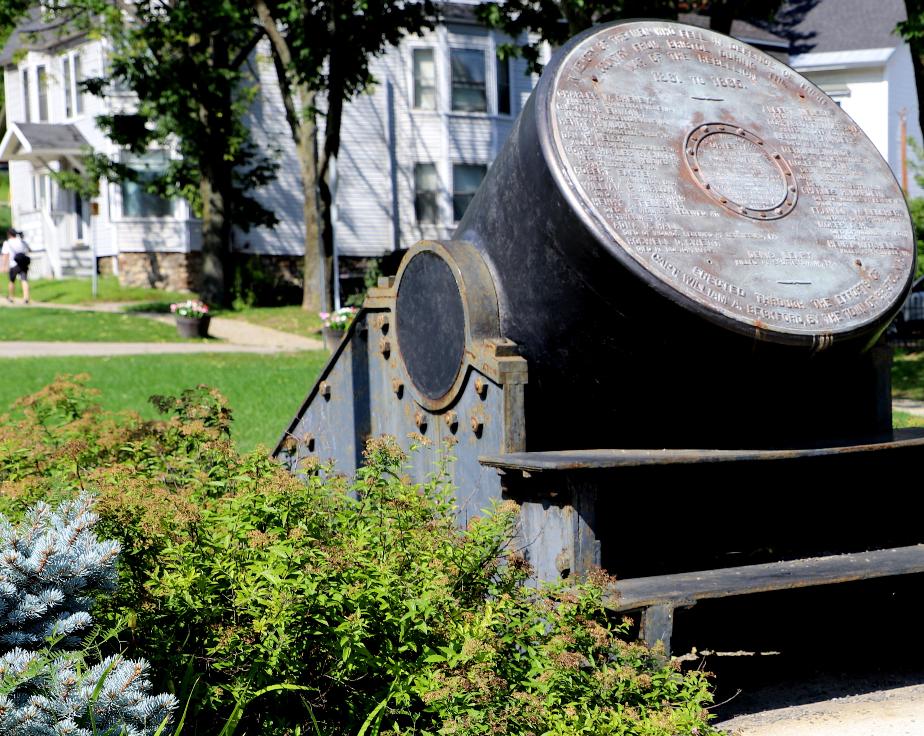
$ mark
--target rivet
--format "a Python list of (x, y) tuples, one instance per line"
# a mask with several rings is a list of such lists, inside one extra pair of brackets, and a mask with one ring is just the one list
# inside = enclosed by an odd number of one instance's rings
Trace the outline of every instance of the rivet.
[(742, 128), (738, 128), (736, 131), (736, 132), (739, 136), (743, 136), (744, 135), (744, 131)]
[(303, 442), (306, 448), (310, 452), (314, 452), (316, 444), (315, 439), (313, 435), (309, 433), (304, 435)]
[(782, 208), (778, 208), (774, 211), (777, 215), (781, 215), (783, 212)]
[(796, 191), (796, 187), (794, 186), (790, 186), (789, 188), (790, 192), (794, 192), (793, 193)]
[(692, 156), (695, 155), (694, 149), (692, 148), (691, 148), (687, 150), (688, 155)]
[(486, 395), (487, 391), (487, 384), (483, 378), (479, 377), (475, 379), (474, 386), (476, 394), (482, 399), (484, 399)]
[(445, 416), (445, 422), (451, 433), (455, 433), (458, 428), (458, 414), (454, 411), (449, 411)]
[(391, 383), (393, 391), (398, 397), (400, 399), (403, 394), (404, 385), (402, 381), (398, 378), (394, 378)]
[(707, 183), (704, 183), (704, 188), (708, 190), (711, 189), (711, 184)]
[(331, 396), (331, 387), (329, 383), (323, 380), (319, 385), (319, 393), (324, 399), (329, 401)]
[(747, 214), (747, 209), (743, 207), (742, 207), (738, 210), (743, 214)]
[(781, 155), (779, 153), (775, 153), (773, 156), (773, 158), (778, 160), (781, 159)]
[(472, 431), (477, 437), (481, 436), (483, 431), (484, 425), (483, 421), (476, 416), (472, 416), (470, 422)]
[(422, 411), (418, 410), (415, 414), (415, 423), (418, 429), (421, 433), (425, 433), (428, 421), (426, 416)]
[(391, 348), (390, 341), (383, 337), (380, 339), (379, 346), (380, 352), (387, 358), (391, 352)]

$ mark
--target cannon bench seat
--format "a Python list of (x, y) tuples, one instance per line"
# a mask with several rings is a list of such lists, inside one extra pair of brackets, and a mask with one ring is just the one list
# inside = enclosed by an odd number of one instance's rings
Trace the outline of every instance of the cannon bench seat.
[(924, 544), (905, 547), (694, 572), (629, 579), (616, 582), (608, 591), (604, 601), (608, 608), (618, 612), (641, 611), (640, 637), (650, 646), (662, 641), (666, 653), (670, 652), (674, 609), (689, 607), (701, 600), (808, 587), (924, 572)]

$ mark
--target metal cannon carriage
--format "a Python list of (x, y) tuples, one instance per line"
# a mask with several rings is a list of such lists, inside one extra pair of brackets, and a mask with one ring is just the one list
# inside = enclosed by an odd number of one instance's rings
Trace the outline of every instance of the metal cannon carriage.
[[(296, 474), (304, 457), (332, 458), (343, 473), (358, 467), (366, 438), (388, 433), (407, 445), (415, 435), (432, 441), (416, 458), (414, 471), (421, 479), (436, 466), (438, 448), (449, 440), (455, 460), (450, 467), (462, 522), (504, 497), (521, 505), (521, 536), (538, 578), (567, 579), (600, 565), (618, 578), (609, 601), (616, 610), (642, 610), (642, 637), (670, 646), (673, 611), (701, 599), (923, 571), (924, 555), (916, 514), (898, 514), (892, 505), (849, 501), (855, 488), (872, 495), (889, 476), (924, 458), (924, 436), (891, 430), (890, 353), (879, 338), (902, 305), (914, 271), (915, 240), (902, 193), (887, 165), (857, 126), (832, 100), (781, 62), (737, 40), (699, 28), (659, 21), (633, 21), (594, 28), (566, 44), (547, 68), (451, 240), (419, 243), (407, 253), (395, 277), (380, 281), (287, 429), (275, 452)], [(650, 545), (651, 527), (671, 531)]]

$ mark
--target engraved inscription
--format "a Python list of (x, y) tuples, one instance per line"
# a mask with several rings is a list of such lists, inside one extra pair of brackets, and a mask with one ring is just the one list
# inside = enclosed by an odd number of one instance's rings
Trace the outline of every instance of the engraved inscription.
[(782, 204), (786, 196), (786, 183), (784, 175), (762, 148), (742, 137), (727, 133), (716, 133), (705, 137), (698, 145), (696, 153), (702, 176), (718, 193), (749, 209), (758, 210), (769, 210)]
[(584, 39), (561, 63), (553, 84), (549, 112), (555, 148), (565, 179), (573, 185), (599, 224), (613, 252), (707, 310), (760, 329), (763, 335), (778, 333), (813, 335), (848, 332), (879, 318), (897, 302), (910, 278), (914, 241), (903, 197), (888, 167), (868, 140), (834, 102), (779, 61), (743, 43), (703, 29), (657, 21), (638, 21), (608, 27)]

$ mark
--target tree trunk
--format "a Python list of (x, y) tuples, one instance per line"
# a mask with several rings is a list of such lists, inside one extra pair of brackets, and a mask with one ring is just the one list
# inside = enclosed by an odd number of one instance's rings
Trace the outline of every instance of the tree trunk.
[[(321, 210), (318, 194), (319, 186), (317, 136), (315, 112), (315, 93), (303, 85), (299, 85), (291, 71), (293, 64), (291, 52), (285, 37), (264, 0), (253, 0), (260, 21), (271, 43), (274, 63), (283, 103), (298, 158), (303, 190), (303, 214), (305, 227), (302, 308), (308, 311), (329, 310), (332, 304), (329, 273), (330, 269), (324, 258), (320, 228)], [(300, 109), (296, 107), (296, 96), (300, 105)]]
[(203, 177), (200, 186), (200, 192), (202, 203), (201, 228), (202, 232), (202, 277), (200, 295), (205, 302), (214, 305), (224, 304), (225, 298), (225, 275), (224, 266), (225, 244), (224, 237), (225, 225), (221, 194), (207, 177)]
[[(299, 125), (299, 133), (296, 139), (296, 149), (300, 167), (304, 200), (303, 209), (305, 232), (304, 244), (303, 285), (302, 308), (307, 311), (316, 311), (329, 310), (332, 302), (329, 278), (320, 237), (318, 192), (316, 127), (313, 118), (309, 121), (303, 119)], [(308, 107), (313, 107), (313, 93), (310, 100)]]

